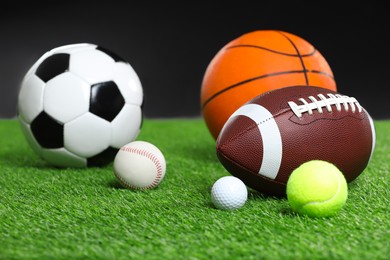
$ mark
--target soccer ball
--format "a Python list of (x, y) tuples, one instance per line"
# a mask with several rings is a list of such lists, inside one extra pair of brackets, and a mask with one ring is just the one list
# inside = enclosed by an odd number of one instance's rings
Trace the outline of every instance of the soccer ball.
[(136, 139), (142, 126), (143, 117), (142, 113), (143, 91), (139, 78), (130, 64), (109, 50), (93, 44), (84, 43), (61, 46), (48, 51), (29, 69), (22, 81), (18, 98), (18, 104), (17, 115), (23, 132), (29, 144), (36, 153), (51, 165), (59, 167), (76, 167), (103, 166), (113, 161), (116, 154), (120, 147)]

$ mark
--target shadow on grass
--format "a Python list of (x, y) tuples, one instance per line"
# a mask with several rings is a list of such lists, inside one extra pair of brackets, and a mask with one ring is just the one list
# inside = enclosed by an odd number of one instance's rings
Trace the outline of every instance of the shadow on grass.
[[(279, 202), (283, 202), (285, 199), (287, 202), (287, 196), (270, 196), (259, 192), (254, 190), (250, 190), (249, 192), (248, 190), (248, 197), (249, 197), (253, 200), (270, 200)], [(282, 206), (279, 210), (280, 214), (286, 217), (296, 217), (298, 214), (292, 210), (292, 208), (288, 206)]]
[(288, 201), (286, 196), (273, 196), (265, 194), (263, 194), (257, 191), (253, 190), (249, 190), (248, 193), (248, 198), (250, 197), (251, 201), (252, 200), (271, 201), (272, 203), (276, 202), (277, 203), (275, 209), (276, 210), (283, 216), (288, 217), (296, 217), (297, 213), (293, 211), (291, 207), (285, 205), (284, 201)]
[(126, 188), (122, 186), (118, 180), (114, 179), (112, 180), (111, 180), (107, 182), (105, 180), (104, 185), (110, 188), (119, 189), (126, 189)]
[[(124, 187), (117, 179), (113, 179), (109, 181), (106, 181), (102, 182), (104, 186), (115, 189), (122, 190), (129, 190), (132, 192), (145, 193), (145, 190), (139, 189), (132, 189)], [(155, 191), (156, 191), (161, 187), (159, 186), (156, 187), (152, 189), (146, 191), (150, 192)]]
[(263, 193), (260, 192), (250, 188), (248, 188), (248, 197), (251, 197), (251, 199), (256, 200), (274, 200), (278, 201), (286, 199), (286, 196), (278, 196), (270, 195)]
[(283, 207), (280, 211), (280, 212), (283, 216), (290, 217), (296, 217), (298, 214), (292, 210), (292, 208), (287, 207)]

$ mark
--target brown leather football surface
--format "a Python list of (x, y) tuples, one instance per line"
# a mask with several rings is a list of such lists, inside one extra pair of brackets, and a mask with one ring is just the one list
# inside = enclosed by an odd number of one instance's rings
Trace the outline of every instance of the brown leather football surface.
[(315, 159), (328, 161), (336, 165), (343, 173), (348, 183), (355, 180), (364, 170), (367, 166), (374, 150), (375, 144), (375, 128), (372, 120), (368, 113), (355, 99), (327, 89), (308, 86), (293, 86), (271, 91), (256, 97), (239, 108), (229, 119), (219, 134), (216, 145), (217, 155), (223, 166), (233, 175), (240, 178), (248, 186), (266, 194), (280, 196), (285, 196), (286, 183), (292, 171), (304, 162)]

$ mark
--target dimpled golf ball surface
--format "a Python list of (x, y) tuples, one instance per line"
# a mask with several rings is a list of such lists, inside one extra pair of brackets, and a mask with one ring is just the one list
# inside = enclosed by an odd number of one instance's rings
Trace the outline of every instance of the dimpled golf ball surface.
[(246, 186), (239, 178), (232, 176), (226, 176), (219, 179), (214, 183), (212, 187), (211, 192), (212, 201), (216, 208), (224, 210), (234, 210), (239, 208), (243, 206), (247, 199), (248, 194)]

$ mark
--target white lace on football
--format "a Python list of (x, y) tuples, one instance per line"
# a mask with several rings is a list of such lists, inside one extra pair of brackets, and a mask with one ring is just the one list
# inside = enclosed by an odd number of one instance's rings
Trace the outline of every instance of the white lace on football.
[(354, 113), (357, 109), (359, 113), (363, 109), (355, 98), (343, 95), (337, 94), (327, 94), (328, 98), (322, 94), (318, 94), (317, 99), (313, 96), (308, 97), (309, 101), (305, 100), (304, 98), (300, 98), (299, 101), (302, 102), (302, 105), (298, 105), (292, 101), (288, 102), (288, 104), (297, 117), (301, 117), (303, 113), (313, 114), (313, 110), (318, 110), (319, 113), (323, 113), (323, 109), (325, 109), (329, 112), (332, 112), (332, 108), (334, 108), (338, 111), (344, 110), (347, 111), (351, 108), (351, 111)]

